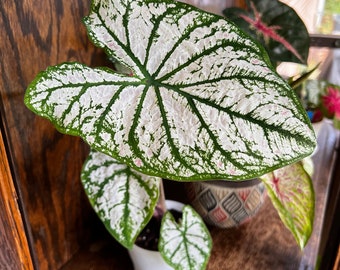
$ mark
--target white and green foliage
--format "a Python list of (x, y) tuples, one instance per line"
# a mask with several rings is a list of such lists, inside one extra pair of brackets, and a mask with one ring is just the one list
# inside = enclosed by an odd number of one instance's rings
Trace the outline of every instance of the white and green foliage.
[(167, 262), (170, 265), (176, 269), (204, 269), (208, 261), (210, 255), (212, 244), (210, 240), (210, 235), (201, 218), (190, 206), (185, 206), (183, 209), (183, 213), (181, 222), (177, 223), (171, 213), (167, 212), (162, 221), (161, 234), (159, 245), (159, 249), (163, 257)]
[(109, 155), (144, 173), (179, 180), (216, 179), (242, 180), (252, 178), (303, 158), (313, 151), (315, 139), (308, 120), (296, 96), (286, 83), (270, 67), (265, 51), (231, 23), (221, 17), (203, 12), (188, 5), (171, 1), (151, 1), (93, 0), (91, 13), (84, 19), (90, 37), (96, 45), (104, 49), (110, 57), (116, 58), (133, 72), (132, 76), (117, 74), (105, 68), (92, 69), (77, 63), (67, 63), (53, 67), (39, 74), (35, 81), (29, 86), (25, 99), (27, 106), (35, 112), (51, 120), (60, 131), (82, 137), (93, 148)]
[[(146, 226), (152, 215), (158, 199), (159, 186), (161, 179), (157, 177), (142, 174), (117, 161), (109, 156), (99, 152), (91, 151), (89, 156), (83, 167), (81, 178), (87, 195), (94, 209), (108, 230), (116, 240), (126, 247), (131, 248), (142, 229)], [(163, 218), (160, 239), (160, 243), (159, 250), (166, 261), (176, 269), (204, 269), (209, 258), (212, 244), (209, 232), (201, 218), (191, 207), (185, 206), (183, 210), (183, 215), (179, 224), (175, 221), (170, 212), (167, 212)]]
[(128, 248), (132, 247), (138, 235), (151, 218), (158, 199), (159, 186), (161, 179), (157, 177), (149, 176), (139, 173), (108, 156), (99, 152), (92, 151), (84, 165), (81, 177), (86, 193), (94, 209), (101, 219), (110, 233), (123, 245)]
[[(267, 55), (264, 49), (224, 18), (201, 11), (191, 6), (170, 0), (93, 0), (90, 14), (84, 20), (91, 40), (106, 51), (108, 57), (122, 63), (132, 74), (119, 74), (107, 68), (91, 68), (79, 63), (66, 63), (51, 67), (39, 74), (26, 91), (25, 102), (30, 110), (52, 121), (59, 131), (67, 134), (81, 136), (96, 152), (92, 152), (84, 167), (82, 178), (86, 192), (94, 208), (112, 235), (126, 247), (130, 247), (151, 216), (157, 200), (159, 177), (183, 181), (213, 179), (242, 180), (256, 177), (299, 160), (312, 152), (315, 146), (315, 137), (308, 119), (299, 101), (287, 83), (277, 75), (270, 65)], [(162, 252), (168, 262), (180, 269), (178, 256), (171, 240), (164, 237), (174, 227), (184, 250), (184, 264), (196, 269), (195, 262), (204, 267), (208, 259), (211, 246), (208, 236), (199, 233), (206, 230), (195, 214), (186, 208), (182, 226), (173, 224), (167, 215), (163, 225)], [(203, 258), (190, 260), (193, 248)]]
[(305, 168), (304, 162), (300, 161), (288, 166), (276, 170), (261, 177), (261, 179), (264, 183), (268, 192), (268, 194), (273, 204), (277, 210), (282, 221), (292, 233), (301, 249), (304, 248), (312, 232), (314, 215), (314, 200), (315, 202), (314, 192), (311, 179), (311, 173), (308, 172), (308, 168)]

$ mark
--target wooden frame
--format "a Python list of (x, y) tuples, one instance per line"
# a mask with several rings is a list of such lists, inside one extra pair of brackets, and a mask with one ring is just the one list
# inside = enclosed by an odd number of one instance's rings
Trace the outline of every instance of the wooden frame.
[[(1, 131), (0, 134), (0, 184), (0, 214), (1, 212), (0, 227), (1, 234), (0, 241), (0, 247), (2, 247), (0, 254), (0, 269), (19, 269), (28, 270), (33, 269), (33, 265), (24, 227), (24, 225), (19, 206), (17, 202), (18, 198), (13, 182), (5, 148)], [(7, 248), (6, 253), (3, 248)]]

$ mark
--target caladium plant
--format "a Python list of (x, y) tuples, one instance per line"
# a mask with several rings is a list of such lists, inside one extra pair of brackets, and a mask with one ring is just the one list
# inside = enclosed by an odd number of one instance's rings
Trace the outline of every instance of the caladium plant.
[(304, 168), (309, 165), (308, 159), (295, 163), (289, 166), (284, 167), (262, 176), (261, 179), (264, 183), (268, 192), (270, 198), (278, 212), (282, 221), (290, 230), (301, 248), (305, 246), (312, 231), (314, 212), (314, 203), (310, 203), (314, 201), (314, 193), (311, 178), (311, 173), (308, 168)]
[(305, 64), (307, 61), (309, 50), (310, 41), (309, 34), (305, 25), (302, 20), (294, 10), (289, 6), (277, 0), (248, 0), (246, 1), (248, 9), (242, 9), (233, 7), (225, 9), (223, 13), (227, 18), (231, 20), (263, 45), (268, 53), (273, 64), (276, 65), (281, 62), (293, 62)]
[[(79, 63), (65, 63), (51, 67), (37, 75), (26, 91), (25, 104), (34, 112), (50, 120), (60, 132), (81, 137), (93, 148), (84, 166), (81, 177), (87, 194), (95, 210), (113, 236), (123, 245), (130, 249), (141, 230), (150, 219), (158, 198), (158, 185), (162, 178), (184, 181), (196, 181), (214, 179), (239, 181), (257, 177), (298, 161), (311, 154), (315, 146), (315, 137), (307, 116), (297, 97), (287, 83), (273, 69), (265, 50), (242, 31), (224, 18), (172, 0), (93, 0), (90, 13), (84, 20), (90, 39), (98, 46), (104, 49), (108, 57), (125, 65), (126, 75), (106, 68), (91, 68)], [(167, 213), (163, 222), (159, 250), (167, 261), (177, 269), (201, 269), (205, 267), (211, 250), (211, 240), (204, 224), (191, 207), (185, 207), (183, 221), (179, 226)], [(309, 204), (297, 210), (311, 211), (313, 204), (308, 196)], [(294, 207), (281, 204), (279, 208), (294, 211)], [(182, 249), (187, 256), (179, 257), (177, 251)], [(291, 185), (283, 185), (289, 195)], [(280, 199), (280, 194), (274, 193), (273, 197)], [(309, 181), (306, 186), (311, 190)]]

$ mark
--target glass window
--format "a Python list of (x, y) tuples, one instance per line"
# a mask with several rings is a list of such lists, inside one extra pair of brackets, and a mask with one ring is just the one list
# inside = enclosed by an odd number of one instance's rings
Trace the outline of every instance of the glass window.
[[(317, 71), (312, 74), (311, 78), (325, 79), (335, 84), (340, 85), (340, 0), (280, 0), (294, 9), (304, 22), (311, 36), (311, 47), (308, 62), (308, 68), (310, 69), (319, 64)], [(277, 68), (279, 73), (285, 76), (293, 76), (305, 70), (305, 66), (284, 63)]]
[(310, 34), (314, 34), (318, 33), (325, 34), (331, 34), (340, 33), (340, 0), (282, 0), (280, 1), (292, 7), (297, 12), (304, 22)]

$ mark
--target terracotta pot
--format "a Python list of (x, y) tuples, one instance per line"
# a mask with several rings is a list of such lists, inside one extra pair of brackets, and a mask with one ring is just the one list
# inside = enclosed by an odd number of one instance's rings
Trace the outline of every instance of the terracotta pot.
[[(134, 270), (172, 270), (173, 268), (166, 263), (163, 259), (158, 251), (153, 251), (142, 248), (136, 245), (134, 245), (132, 249), (128, 251), (134, 266)], [(167, 209), (173, 209), (181, 212), (184, 205), (182, 203), (174, 201), (168, 200), (166, 200), (166, 205)]]
[(192, 182), (186, 184), (187, 192), (193, 207), (202, 217), (206, 223), (221, 228), (228, 228), (238, 226), (250, 220), (258, 211), (262, 205), (266, 197), (266, 191), (263, 183), (258, 178), (246, 181), (239, 182), (223, 181), (212, 181)]

